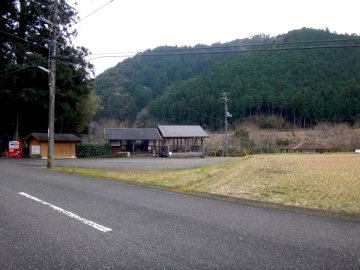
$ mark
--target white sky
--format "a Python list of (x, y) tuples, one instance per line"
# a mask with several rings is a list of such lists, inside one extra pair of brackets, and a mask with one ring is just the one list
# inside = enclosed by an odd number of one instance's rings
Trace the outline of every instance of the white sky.
[[(222, 43), (251, 36), (262, 33), (273, 36), (304, 27), (323, 29), (328, 27), (331, 32), (355, 34), (360, 35), (360, 0), (224, 0), (151, 0), (115, 0), (83, 20), (77, 25), (78, 35), (74, 41), (75, 45), (87, 47), (94, 55), (90, 58), (98, 57), (96, 54), (114, 54), (131, 55), (127, 52), (140, 52), (148, 49), (152, 49), (162, 45), (193, 46), (197, 44), (203, 44), (210, 45), (217, 42)], [(68, 3), (78, 2), (76, 8), (80, 13), (81, 19), (111, 1), (109, 0), (73, 0)], [(125, 59), (120, 57), (109, 57), (95, 59), (91, 61), (95, 66), (96, 76)]]

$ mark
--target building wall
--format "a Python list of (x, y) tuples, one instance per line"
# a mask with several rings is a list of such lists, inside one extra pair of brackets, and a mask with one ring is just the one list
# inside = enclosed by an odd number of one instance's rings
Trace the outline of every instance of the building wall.
[[(54, 158), (76, 158), (75, 142), (54, 142)], [(40, 147), (40, 152), (41, 158), (46, 159), (48, 154), (48, 142), (40, 141), (37, 140), (33, 138), (31, 138), (29, 144), (29, 150), (31, 155), (32, 153), (33, 145), (36, 148)]]
[(160, 151), (160, 147), (161, 143), (159, 140), (133, 140), (135, 141), (127, 140), (110, 140), (109, 142), (111, 149), (111, 154), (115, 154), (120, 152), (141, 153), (147, 153), (151, 155), (152, 155)]

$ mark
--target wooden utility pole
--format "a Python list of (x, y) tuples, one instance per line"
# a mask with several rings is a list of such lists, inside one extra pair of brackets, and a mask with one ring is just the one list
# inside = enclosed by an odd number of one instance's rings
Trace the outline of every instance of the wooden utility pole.
[(54, 0), (53, 9), (53, 14), (51, 27), (52, 29), (51, 34), (51, 46), (50, 63), (49, 86), (49, 108), (48, 131), (48, 149), (47, 168), (51, 170), (52, 166), (54, 153), (54, 125), (55, 103), (55, 98), (56, 76), (56, 65), (57, 43), (57, 16), (58, 12), (57, 7), (57, 0)]

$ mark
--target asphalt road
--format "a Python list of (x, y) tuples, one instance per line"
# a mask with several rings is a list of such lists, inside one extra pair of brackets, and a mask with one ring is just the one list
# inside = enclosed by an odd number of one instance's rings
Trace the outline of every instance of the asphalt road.
[(0, 159), (0, 269), (356, 269), (360, 269), (360, 222), (312, 216), (230, 202), (173, 193), (161, 190), (129, 185), (107, 180), (93, 179), (48, 171), (38, 164), (31, 161)]

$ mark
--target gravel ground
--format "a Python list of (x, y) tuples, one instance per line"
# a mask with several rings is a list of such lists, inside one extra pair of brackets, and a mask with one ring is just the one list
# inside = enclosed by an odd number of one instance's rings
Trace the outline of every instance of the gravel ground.
[[(127, 170), (155, 170), (178, 169), (199, 167), (221, 163), (232, 158), (228, 158), (218, 157), (216, 158), (111, 158), (99, 159), (101, 158), (93, 159), (56, 159), (52, 162), (54, 167), (80, 167), (104, 169)], [(30, 165), (28, 166), (42, 167), (46, 167), (46, 160), (35, 160), (23, 159), (16, 161)]]

